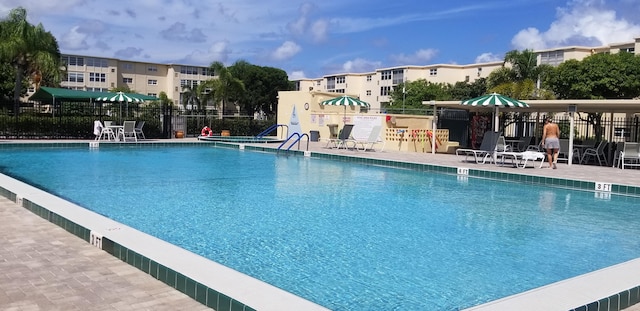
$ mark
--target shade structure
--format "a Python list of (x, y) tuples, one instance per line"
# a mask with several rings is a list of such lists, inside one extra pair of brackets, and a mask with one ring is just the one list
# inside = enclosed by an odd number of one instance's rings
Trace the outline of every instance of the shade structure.
[(365, 107), (369, 108), (371, 106), (366, 102), (362, 101), (362, 100), (345, 95), (343, 96), (342, 96), (323, 101), (321, 103), (322, 105), (339, 106), (344, 106), (344, 114), (343, 123), (346, 123), (346, 107), (349, 106), (358, 106)]
[(462, 101), (461, 104), (467, 106), (478, 106), (492, 108), (494, 116), (493, 114), (494, 131), (498, 131), (498, 118), (499, 108), (527, 108), (530, 106), (526, 103), (497, 93), (491, 93), (493, 94), (484, 95), (479, 97), (466, 100)]

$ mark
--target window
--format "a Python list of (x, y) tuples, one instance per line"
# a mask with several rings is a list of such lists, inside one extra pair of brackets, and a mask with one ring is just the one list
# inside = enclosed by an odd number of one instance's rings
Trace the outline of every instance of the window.
[(431, 76), (437, 76), (437, 68), (435, 69), (430, 69), (429, 74)]
[(84, 59), (83, 57), (69, 56), (64, 56), (60, 58), (63, 59), (61, 60), (69, 66), (84, 66)]
[(477, 76), (480, 77), (482, 73), (482, 68), (477, 68)]
[(340, 77), (336, 77), (336, 82), (337, 84), (341, 84), (345, 83), (345, 79), (346, 80), (344, 76), (338, 76)]
[(106, 88), (93, 87), (89, 87), (88, 86), (87, 91), (98, 92), (108, 92), (108, 89)]
[(328, 77), (327, 79), (327, 83), (326, 87), (328, 90), (332, 90), (336, 88), (335, 87), (336, 77)]
[(368, 82), (372, 81), (372, 76), (371, 75), (367, 75), (366, 80)]
[(153, 72), (157, 72), (158, 70), (157, 66), (155, 65), (149, 65), (147, 69), (148, 71)]
[(124, 70), (129, 70), (133, 71), (134, 69), (134, 64), (132, 63), (123, 63), (122, 66)]
[(470, 76), (466, 75), (468, 76), (465, 76), (465, 82), (469, 82), (470, 80)]
[(366, 90), (366, 94), (367, 96), (371, 96), (372, 95), (372, 91), (370, 90)]
[(180, 79), (180, 84), (181, 88), (187, 86), (190, 88), (195, 89), (198, 85), (199, 80), (192, 80), (182, 79), (181, 81)]
[(381, 80), (390, 80), (392, 77), (392, 71), (388, 70), (386, 70), (381, 72)]
[(213, 70), (209, 68), (205, 67), (203, 68), (201, 68), (201, 74), (204, 76), (214, 76), (215, 74)]
[(336, 89), (335, 92), (338, 93), (345, 93), (345, 89)]
[(157, 97), (157, 93), (147, 93), (148, 97), (149, 96)]
[(86, 66), (89, 67), (104, 67), (104, 68), (108, 67), (108, 63), (106, 59), (94, 58), (86, 58)]
[(544, 52), (540, 53), (540, 64), (558, 65), (564, 61), (564, 52), (562, 51), (552, 51), (548, 52)]
[(396, 85), (402, 83), (404, 80), (404, 70), (402, 69), (397, 69), (392, 71), (392, 84)]
[(198, 73), (198, 71), (196, 67), (188, 66), (181, 66), (181, 68), (180, 73), (185, 74), (194, 74), (194, 75)]
[(89, 75), (89, 81), (92, 82), (106, 82), (106, 74), (104, 73), (98, 73), (90, 72)]
[(66, 81), (71, 82), (76, 82), (80, 83), (84, 82), (84, 74), (82, 73), (70, 72), (67, 74), (67, 78)]
[(158, 80), (154, 79), (148, 79), (148, 85), (156, 85), (158, 84)]
[(316, 83), (317, 86), (320, 86), (321, 84), (321, 80), (318, 80)]
[(381, 89), (380, 95), (383, 96), (388, 96), (391, 90), (391, 87), (389, 86), (382, 86)]
[(133, 78), (125, 77), (123, 77), (123, 83), (128, 84), (134, 83), (133, 82)]
[(622, 48), (621, 47), (620, 52), (633, 53), (635, 52), (635, 48), (634, 47), (631, 47), (627, 48)]
[(27, 90), (28, 93), (34, 93), (35, 91), (35, 87), (29, 87)]

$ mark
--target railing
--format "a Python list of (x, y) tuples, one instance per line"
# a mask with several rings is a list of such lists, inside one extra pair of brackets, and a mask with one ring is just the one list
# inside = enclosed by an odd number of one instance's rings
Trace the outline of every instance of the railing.
[(303, 137), (306, 137), (307, 139), (306, 151), (310, 150), (309, 149), (309, 135), (305, 133), (302, 134), (298, 133), (293, 133), (292, 135), (287, 138), (284, 142), (279, 145), (278, 150), (281, 150), (283, 146), (284, 146), (290, 141), (295, 138), (295, 139), (288, 148), (286, 148), (287, 151), (291, 149), (297, 142), (298, 146), (298, 150), (300, 150), (300, 142)]
[(256, 138), (262, 138), (267, 135), (271, 133), (275, 130), (278, 131), (276, 130), (280, 127), (286, 128), (286, 131), (285, 138), (288, 134), (288, 125), (280, 124), (273, 124), (268, 128), (260, 133), (256, 135)]

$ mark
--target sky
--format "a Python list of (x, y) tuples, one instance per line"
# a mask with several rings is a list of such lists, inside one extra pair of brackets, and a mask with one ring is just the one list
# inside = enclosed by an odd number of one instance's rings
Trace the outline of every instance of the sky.
[(287, 72), (290, 80), (305, 78), (320, 78), (325, 75), (371, 72), (377, 69), (408, 65), (458, 64), (462, 65), (502, 60), (509, 50), (540, 49), (569, 46), (597, 46), (631, 41), (640, 36), (640, 0), (458, 0), (440, 1), (418, 0), (331, 0), (319, 1), (279, 0), (237, 0), (221, 1), (165, 0), (0, 0), (0, 17), (5, 18), (11, 9), (22, 5), (27, 11), (27, 20), (33, 24), (41, 24), (57, 38), (62, 53), (148, 62), (203, 66), (219, 61), (228, 66), (241, 59), (255, 65), (279, 68)]

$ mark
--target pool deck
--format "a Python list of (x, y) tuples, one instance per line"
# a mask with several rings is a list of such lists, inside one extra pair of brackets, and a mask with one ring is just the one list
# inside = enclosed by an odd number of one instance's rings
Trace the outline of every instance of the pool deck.
[[(41, 218), (7, 199), (0, 197), (0, 306), (6, 310), (204, 310), (208, 308), (179, 291), (113, 256), (89, 244), (54, 224)], [(469, 309), (469, 310), (569, 310), (610, 296), (640, 285), (640, 258), (618, 265), (532, 290)], [(610, 167), (559, 164), (557, 169), (538, 169), (539, 161), (525, 169), (488, 164), (463, 163), (455, 155), (418, 153), (394, 151), (389, 143), (383, 151), (360, 151), (324, 148), (324, 142), (311, 142), (308, 147), (311, 152), (415, 163), (422, 163), (454, 167), (462, 167), (501, 172), (636, 186), (640, 186), (640, 170), (622, 170)], [(186, 139), (160, 140), (160, 142), (195, 142), (195, 137)], [(640, 303), (625, 309), (631, 311), (640, 311)], [(15, 141), (21, 143), (33, 142), (39, 143), (55, 141)], [(279, 144), (257, 144), (274, 148)]]

